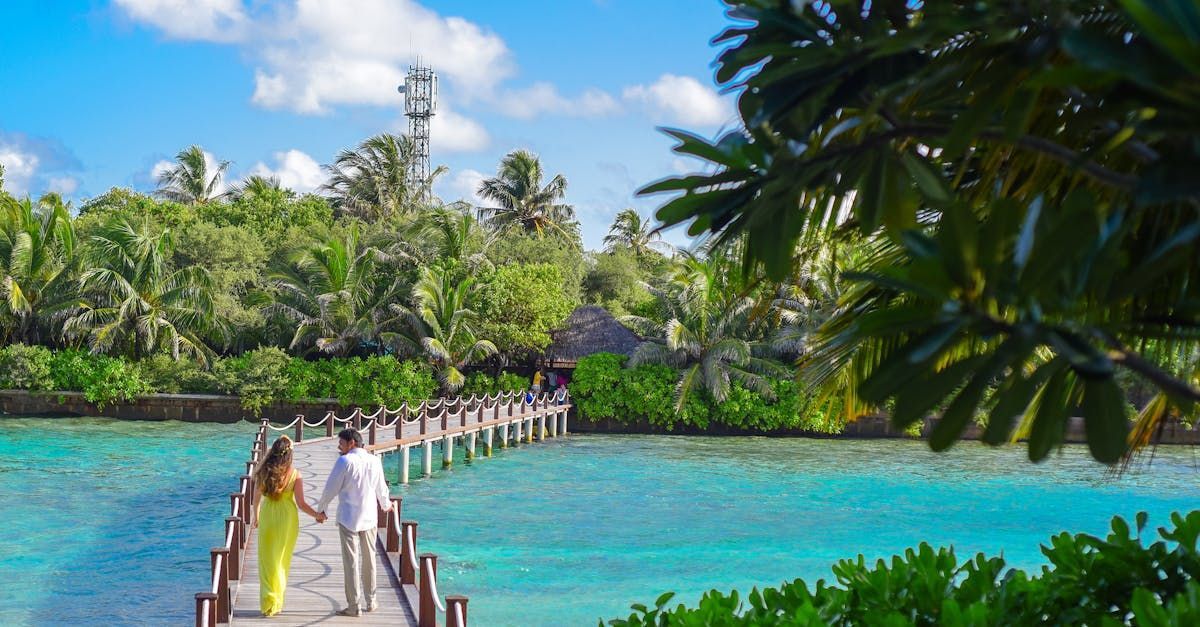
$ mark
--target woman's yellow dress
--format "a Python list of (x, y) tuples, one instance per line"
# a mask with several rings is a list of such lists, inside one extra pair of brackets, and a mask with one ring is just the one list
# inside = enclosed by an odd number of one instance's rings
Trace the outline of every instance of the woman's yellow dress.
[(294, 486), (298, 473), (293, 470), (284, 490), (276, 497), (262, 496), (259, 506), (258, 533), (258, 557), (260, 588), (260, 609), (264, 615), (273, 615), (282, 611), (292, 556), (298, 535), (298, 510), (294, 497)]

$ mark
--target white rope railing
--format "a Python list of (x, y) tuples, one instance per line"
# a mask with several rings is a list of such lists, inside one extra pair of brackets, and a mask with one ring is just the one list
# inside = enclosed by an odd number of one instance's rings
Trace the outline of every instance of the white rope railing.
[(268, 424), (267, 427), (272, 430), (277, 431), (281, 431), (289, 429), (295, 426), (304, 416), (300, 415), (286, 426), (280, 427), (276, 427), (272, 425)]
[(214, 563), (210, 592), (216, 594), (220, 594), (220, 574), (224, 564), (223, 565), (224, 555), (218, 555)]
[(422, 587), (428, 582), (430, 588), (430, 592), (433, 600), (438, 610), (444, 613), (446, 608), (440, 599), (440, 594), (437, 587), (437, 583), (432, 568), (432, 560), (425, 561), (425, 567), (422, 571)]
[(456, 627), (465, 627), (466, 624), (465, 617), (463, 614), (463, 607), (461, 603), (454, 603), (455, 617), (455, 623)]
[(405, 528), (404, 539), (404, 549), (402, 558), (408, 559), (411, 569), (416, 573), (419, 569), (419, 565), (416, 558), (416, 552), (412, 528)]
[(325, 418), (312, 423), (305, 421), (303, 423), (306, 428), (313, 428), (321, 426), (325, 423)]

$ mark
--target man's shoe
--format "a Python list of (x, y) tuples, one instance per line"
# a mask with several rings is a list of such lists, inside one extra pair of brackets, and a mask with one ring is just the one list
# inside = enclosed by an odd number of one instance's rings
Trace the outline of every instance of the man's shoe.
[(336, 614), (340, 616), (352, 617), (356, 617), (360, 616), (360, 609), (348, 607), (337, 611)]
[(363, 610), (368, 613), (376, 611), (379, 607), (378, 603), (372, 603), (368, 606)]

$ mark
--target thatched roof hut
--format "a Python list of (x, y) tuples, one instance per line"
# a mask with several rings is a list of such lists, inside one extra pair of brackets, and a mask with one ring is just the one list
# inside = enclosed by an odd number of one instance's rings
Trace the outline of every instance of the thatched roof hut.
[(596, 353), (605, 352), (618, 354), (631, 355), (642, 339), (633, 332), (621, 324), (604, 308), (597, 306), (580, 306), (568, 317), (561, 328), (551, 333), (552, 343), (545, 351), (541, 361), (544, 366), (574, 368), (580, 358)]

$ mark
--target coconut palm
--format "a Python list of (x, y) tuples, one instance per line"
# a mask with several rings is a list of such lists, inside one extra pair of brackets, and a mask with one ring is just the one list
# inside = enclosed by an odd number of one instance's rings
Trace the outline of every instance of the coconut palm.
[(637, 328), (649, 339), (638, 346), (630, 360), (630, 366), (646, 363), (664, 363), (682, 370), (676, 389), (676, 411), (682, 411), (692, 394), (705, 391), (719, 402), (726, 399), (733, 381), (769, 397), (773, 394), (766, 376), (786, 376), (786, 369), (770, 357), (771, 347), (761, 339), (761, 325), (753, 315), (756, 300), (743, 294), (744, 286), (738, 283), (740, 275), (725, 254), (716, 254), (706, 259), (691, 253), (684, 253), (667, 289), (658, 292), (672, 314), (666, 323), (659, 325), (645, 318), (626, 316), (621, 321)]
[(294, 350), (315, 350), (335, 356), (346, 356), (378, 342), (380, 331), (388, 325), (391, 318), (387, 304), (394, 300), (399, 288), (399, 282), (380, 270), (380, 264), (387, 257), (376, 248), (362, 245), (357, 229), (351, 229), (349, 233), (304, 248), (293, 254), (288, 263), (271, 274), (268, 280), (275, 292), (267, 298), (260, 294), (253, 300), (263, 305), (267, 313), (280, 315), (296, 327), (289, 347)]
[(373, 219), (409, 213), (422, 206), (427, 198), (434, 179), (446, 170), (439, 166), (426, 181), (412, 182), (410, 174), (416, 155), (415, 143), (408, 136), (383, 133), (366, 139), (356, 149), (347, 149), (338, 154), (333, 164), (325, 167), (331, 178), (321, 189), (331, 194), (334, 207), (343, 214)]
[(176, 154), (176, 163), (158, 176), (158, 187), (154, 194), (164, 199), (187, 204), (202, 204), (225, 197), (226, 193), (218, 193), (223, 178), (230, 164), (230, 161), (217, 161), (214, 168), (210, 171), (203, 149), (199, 145), (194, 145)]
[(0, 195), (0, 309), (3, 338), (30, 344), (42, 343), (52, 332), (52, 323), (61, 321), (79, 302), (71, 274), (75, 264), (76, 238), (68, 208), (58, 194), (46, 194), (35, 204), (29, 198), (19, 201), (7, 195)]
[(462, 369), (465, 365), (495, 354), (498, 350), (493, 342), (477, 337), (473, 324), (478, 316), (469, 306), (475, 292), (475, 283), (471, 277), (456, 281), (451, 270), (435, 267), (427, 267), (422, 270), (420, 278), (413, 288), (415, 306), (411, 309), (393, 305), (393, 309), (405, 322), (404, 332), (385, 334), (386, 340), (400, 350), (422, 354), (434, 368), (444, 392), (451, 393), (461, 388), (465, 381)]
[(501, 230), (511, 228), (541, 235), (548, 233), (568, 234), (576, 228), (573, 207), (562, 202), (568, 182), (560, 173), (543, 186), (543, 168), (537, 155), (524, 150), (516, 150), (508, 154), (502, 159), (496, 176), (483, 180), (478, 187), (477, 194), (481, 197), (497, 204), (492, 207), (480, 207), (481, 214), (487, 217), (490, 223)]
[(270, 198), (295, 194), (282, 186), (279, 177), (273, 176), (251, 175), (230, 190), (229, 195), (235, 199), (250, 197)]
[(643, 218), (635, 209), (628, 208), (618, 213), (603, 242), (607, 250), (611, 252), (621, 249), (631, 250), (637, 257), (643, 257), (662, 248), (670, 248), (669, 244), (662, 241), (659, 233), (652, 228), (652, 224)]
[(121, 218), (103, 226), (89, 241), (85, 259), (87, 266), (79, 281), (83, 298), (79, 312), (66, 321), (63, 332), (69, 339), (85, 339), (93, 352), (118, 353), (134, 359), (165, 351), (177, 358), (184, 353), (205, 362), (212, 352), (201, 338), (207, 335), (219, 335), (224, 331), (214, 308), (213, 283), (206, 268), (191, 266), (172, 271), (170, 267), (172, 248), (171, 232), (167, 229), (155, 235), (144, 225), (137, 227)]

